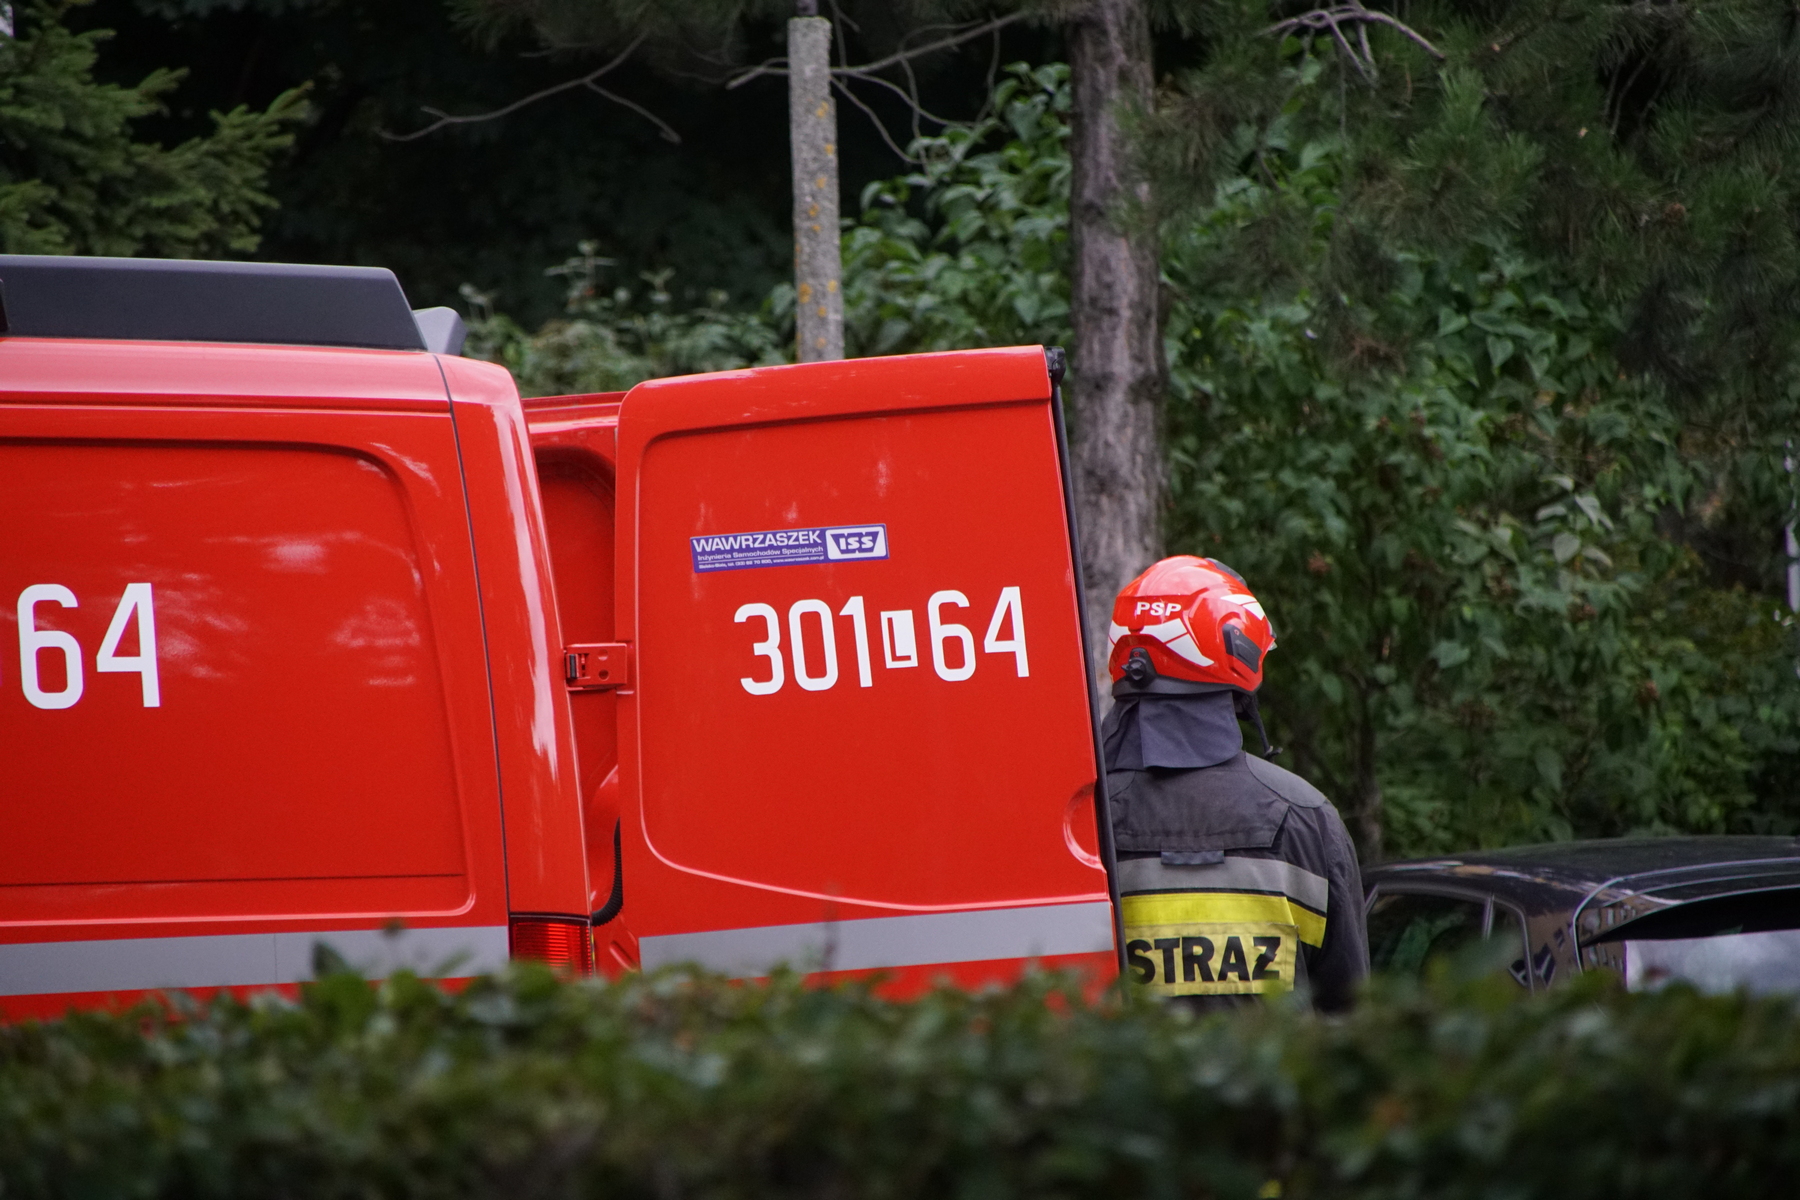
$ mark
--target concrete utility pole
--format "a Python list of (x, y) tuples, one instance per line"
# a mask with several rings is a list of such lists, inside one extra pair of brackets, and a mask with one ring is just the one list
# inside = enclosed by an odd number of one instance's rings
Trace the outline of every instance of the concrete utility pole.
[(844, 357), (839, 214), (839, 183), (835, 107), (831, 92), (830, 59), (831, 23), (817, 16), (817, 0), (797, 0), (799, 15), (788, 22), (788, 46), (798, 360), (802, 362), (836, 360)]

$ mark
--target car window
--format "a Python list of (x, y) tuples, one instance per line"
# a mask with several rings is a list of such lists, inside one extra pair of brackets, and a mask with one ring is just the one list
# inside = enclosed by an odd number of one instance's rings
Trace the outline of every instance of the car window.
[(1772, 931), (1800, 929), (1800, 889), (1782, 888), (1692, 900), (1624, 922), (1591, 939), (1594, 944), (1619, 940), (1664, 940), (1702, 938)]
[(1487, 905), (1480, 901), (1436, 895), (1404, 893), (1380, 893), (1367, 915), (1372, 968), (1418, 978), (1428, 961), (1448, 955), (1483, 939)]
[(1532, 991), (1534, 980), (1539, 986), (1551, 984), (1558, 970), (1555, 952), (1547, 942), (1534, 953), (1523, 953), (1529, 949), (1523, 918), (1517, 913), (1497, 903), (1492, 913), (1490, 938), (1499, 939), (1507, 946), (1518, 948), (1522, 953), (1507, 966), (1508, 975), (1522, 988)]
[(1780, 929), (1684, 939), (1625, 939), (1626, 986), (1632, 991), (1653, 990), (1675, 981), (1685, 982), (1704, 992), (1725, 993), (1741, 989), (1756, 993), (1792, 993), (1800, 990), (1800, 930)]
[(1649, 990), (1680, 980), (1707, 992), (1727, 992), (1742, 988), (1759, 993), (1800, 991), (1800, 890), (1781, 889), (1694, 901), (1629, 921), (1594, 939), (1595, 943), (1624, 942), (1626, 984), (1632, 990)]

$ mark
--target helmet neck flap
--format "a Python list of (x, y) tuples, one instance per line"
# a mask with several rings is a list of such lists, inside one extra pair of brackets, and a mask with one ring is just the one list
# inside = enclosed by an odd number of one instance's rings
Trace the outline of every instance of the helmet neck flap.
[(1192, 769), (1214, 766), (1232, 759), (1244, 748), (1233, 695), (1227, 691), (1217, 689), (1196, 694), (1170, 695), (1142, 692), (1121, 698), (1104, 720), (1101, 733), (1107, 770)]

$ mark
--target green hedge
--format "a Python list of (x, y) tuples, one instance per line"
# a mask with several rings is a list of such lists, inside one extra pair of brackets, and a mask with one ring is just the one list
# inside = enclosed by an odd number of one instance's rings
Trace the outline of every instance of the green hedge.
[(911, 1003), (887, 1003), (860, 989), (808, 990), (790, 978), (756, 986), (679, 973), (576, 986), (524, 969), (453, 996), (406, 977), (374, 987), (341, 975), (306, 988), (300, 1002), (217, 1003), (176, 1014), (89, 1015), (0, 1029), (0, 1197), (209, 1197), (598, 1196), (674, 1200), (754, 1196), (851, 1197), (1216, 1197), (1286, 1196), (1563, 1198), (1793, 1195), (1800, 1179), (1800, 1025), (1789, 1003), (1691, 994), (1628, 995), (1597, 979), (1527, 1002), (1486, 981), (1386, 993), (1340, 1021), (1277, 1006), (1202, 1020), (1115, 998), (1091, 1006), (1055, 978), (977, 996), (944, 991)]

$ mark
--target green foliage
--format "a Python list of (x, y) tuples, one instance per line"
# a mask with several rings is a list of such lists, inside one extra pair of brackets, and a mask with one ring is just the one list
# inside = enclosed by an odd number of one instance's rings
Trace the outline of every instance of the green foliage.
[[(1286, 105), (1266, 126), (1245, 119), (1233, 131), (1243, 170), (1219, 175), (1211, 203), (1180, 210), (1163, 229), (1172, 452), (1170, 551), (1215, 554), (1244, 572), (1274, 613), (1283, 646), (1271, 662), (1267, 712), (1299, 768), (1343, 803), (1368, 850), (1404, 854), (1575, 836), (1792, 827), (1787, 775), (1800, 741), (1800, 692), (1793, 681), (1791, 620), (1772, 596), (1711, 580), (1693, 550), (1669, 535), (1682, 514), (1716, 508), (1718, 458), (1686, 409), (1656, 380), (1625, 373), (1615, 351), (1629, 324), (1622, 306), (1562, 263), (1555, 269), (1501, 229), (1451, 244), (1396, 237), (1377, 251), (1341, 229), (1359, 150), (1340, 130), (1303, 120), (1336, 85), (1320, 57), (1292, 53), (1239, 86), (1240, 101), (1276, 89)], [(849, 341), (873, 353), (1066, 339), (1066, 103), (1061, 70), (1013, 68), (998, 98), (1005, 146), (952, 136), (922, 145), (931, 168), (866, 193), (863, 219), (845, 234)], [(1789, 500), (1765, 487), (1758, 519), (1775, 529)]]
[[(1799, 180), (1789, 162), (1800, 139), (1795, 71), (1800, 42), (1785, 7), (1761, 0), (1663, 10), (1570, 0), (1526, 0), (1484, 8), (1438, 3), (1409, 5), (1404, 19), (1444, 54), (1440, 63), (1388, 25), (1368, 26), (1374, 65), (1361, 69), (1336, 52), (1328, 35), (1277, 44), (1263, 33), (1270, 19), (1265, 5), (1239, 0), (1204, 10), (1216, 47), (1205, 67), (1172, 88), (1158, 155), (1165, 169), (1218, 179), (1242, 167), (1245, 135), (1284, 115), (1290, 128), (1313, 135), (1328, 129), (1345, 135), (1348, 166), (1342, 204), (1343, 232), (1452, 246), (1469, 236), (1508, 229), (1533, 252), (1566, 258), (1607, 299), (1631, 308), (1651, 289), (1664, 289), (1668, 302), (1710, 310), (1708, 334), (1732, 333), (1716, 322), (1787, 288), (1800, 264), (1779, 213), (1791, 210)], [(1294, 75), (1270, 69), (1273, 60), (1302, 54), (1327, 84), (1309, 101), (1299, 96)], [(1676, 340), (1701, 330), (1674, 322), (1655, 332), (1676, 357), (1702, 349)], [(1791, 336), (1789, 328), (1767, 325), (1737, 332), (1752, 341)], [(1747, 250), (1760, 260), (1753, 268), (1740, 260)], [(1208, 195), (1175, 188), (1201, 204)]]
[(1068, 68), (1059, 63), (1033, 68), (1015, 63), (1001, 80), (992, 99), (996, 117), (914, 142), (909, 151), (923, 163), (917, 171), (864, 189), (861, 219), (846, 230), (843, 242), (846, 339), (853, 353), (865, 355), (1016, 344), (1062, 344), (1070, 340), (1068, 297)]
[(18, 11), (18, 38), (0, 37), (0, 251), (15, 253), (69, 253), (187, 257), (245, 254), (255, 249), (260, 216), (273, 204), (263, 187), (271, 162), (292, 140), (284, 127), (299, 118), (304, 107), (300, 91), (285, 93), (261, 113), (241, 107), (213, 116), (214, 132), (169, 148), (134, 138), (132, 124), (161, 111), (166, 97), (178, 86), (184, 72), (159, 69), (133, 88), (95, 82), (92, 72), (105, 31), (74, 34), (62, 22), (79, 0), (34, 0)]
[[(1324, 34), (1307, 41), (1266, 36), (1270, 12), (1263, 0), (1226, 0), (1205, 10), (1209, 59), (1166, 90), (1162, 111), (1145, 128), (1163, 203), (1175, 214), (1203, 213), (1224, 181), (1259, 172), (1267, 155), (1335, 136), (1342, 165), (1323, 256), (1292, 217), (1259, 221), (1212, 269), (1250, 291), (1308, 289), (1352, 300), (1319, 333), (1355, 341), (1352, 313), (1378, 311), (1405, 253), (1453, 257), (1471, 243), (1502, 239), (1527, 258), (1549, 266), (1619, 324), (1606, 345), (1624, 371), (1658, 383), (1684, 422), (1684, 448), (1707, 456), (1708, 490), (1723, 489), (1724, 524), (1741, 529), (1778, 486), (1780, 455), (1770, 450), (1793, 427), (1800, 276), (1800, 70), (1800, 31), (1786, 6), (1767, 0), (1683, 6), (1625, 5), (1586, 0), (1527, 0), (1488, 6), (1430, 2), (1406, 5), (1404, 19), (1443, 53), (1441, 63), (1392, 27), (1369, 25), (1370, 66), (1358, 67)], [(1740, 579), (1773, 577), (1778, 542), (1714, 530), (1710, 549), (1748, 565)]]
[(1302, 772), (1319, 781), (1357, 816), (1364, 845), (1381, 845), (1384, 806), (1390, 847), (1412, 852), (1635, 831), (1722, 831), (1748, 824), (1760, 751), (1792, 743), (1800, 701), (1784, 662), (1789, 620), (1769, 599), (1708, 587), (1692, 552), (1661, 535), (1660, 514), (1693, 504), (1704, 467), (1683, 451), (1684, 424), (1651, 383), (1623, 375), (1612, 353), (1622, 319), (1500, 236), (1447, 254), (1395, 251), (1383, 289), (1332, 295), (1307, 286), (1248, 289), (1220, 264), (1264, 227), (1310, 230), (1310, 244), (1292, 258), (1302, 279), (1328, 278), (1348, 152), (1330, 132), (1289, 146), (1268, 138), (1254, 173), (1228, 178), (1194, 234), (1171, 245), (1167, 270), (1179, 298), (1170, 324), (1175, 468), (1174, 542), (1224, 559), (1247, 575), (1276, 616), (1282, 651), (1272, 662), (1269, 707)]
[[(1169, 329), (1175, 469), (1172, 544), (1231, 561), (1271, 604), (1284, 644), (1271, 666), (1270, 708), (1300, 767), (1344, 802), (1365, 849), (1415, 852), (1578, 835), (1789, 827), (1797, 814), (1783, 788), (1767, 788), (1769, 764), (1792, 759), (1800, 711), (1791, 665), (1791, 620), (1772, 594), (1711, 577), (1699, 561), (1730, 480), (1737, 512), (1773, 535), (1788, 511), (1778, 438), (1791, 426), (1793, 383), (1736, 390), (1721, 376), (1707, 404), (1697, 407), (1669, 371), (1638, 371), (1643, 289), (1658, 286), (1633, 257), (1653, 250), (1587, 227), (1557, 226), (1565, 253), (1553, 254), (1540, 226), (1624, 151), (1614, 145), (1558, 157), (1494, 102), (1491, 81), (1455, 57), (1439, 72), (1406, 42), (1380, 42), (1386, 90), (1349, 87), (1335, 50), (1293, 42), (1223, 55), (1172, 109), (1215, 122), (1205, 162), (1211, 197), (1172, 218), (1164, 262), (1176, 299)], [(1693, 246), (1688, 284), (1703, 289), (1705, 247)], [(1678, 341), (1701, 326), (1662, 331)]]
[(507, 365), (525, 396), (622, 391), (646, 379), (784, 362), (782, 329), (766, 304), (761, 312), (732, 311), (724, 292), (712, 292), (703, 305), (681, 310), (673, 308), (666, 271), (645, 274), (643, 293), (622, 285), (609, 292), (600, 290), (599, 273), (612, 263), (597, 256), (595, 243), (582, 243), (579, 254), (548, 273), (568, 279), (566, 315), (530, 335), (504, 314), (496, 314), (487, 296), (467, 285), (462, 290), (472, 312), (466, 354)]
[(860, 986), (810, 990), (789, 976), (762, 985), (673, 972), (608, 984), (558, 984), (542, 969), (520, 968), (453, 996), (404, 975), (374, 986), (346, 973), (303, 987), (297, 1004), (270, 997), (0, 1028), (0, 1179), (9, 1197), (110, 1197), (625, 1196), (629, 1197), (1258, 1196), (1276, 1181), (1283, 1197), (1650, 1198), (1784, 1193), (1800, 1163), (1800, 1027), (1790, 1002), (1704, 997), (1682, 988), (1629, 996), (1599, 976), (1531, 1001), (1505, 981), (1388, 991), (1344, 1019), (1323, 1020), (1294, 1005), (1272, 1005), (1194, 1022), (1179, 1010), (1109, 999), (1093, 1005), (1052, 977), (977, 995), (942, 989), (909, 1003), (884, 1002)]
[[(1013, 65), (994, 92), (995, 117), (913, 143), (921, 168), (867, 188), (862, 213), (844, 232), (846, 341), (854, 355), (1068, 341), (1067, 230), (1067, 67), (1057, 64), (1035, 68)], [(733, 308), (724, 293), (712, 292), (703, 304), (679, 308), (668, 290), (668, 271), (645, 274), (646, 289), (601, 290), (598, 244), (584, 243), (580, 254), (549, 272), (569, 279), (566, 316), (530, 334), (494, 308), (485, 293), (465, 287), (471, 313), (469, 354), (508, 365), (526, 395), (621, 390), (648, 378), (783, 362), (792, 353), (793, 289), (779, 284), (757, 309)]]
[[(1367, 852), (1404, 855), (1523, 841), (1647, 832), (1789, 831), (1800, 818), (1792, 787), (1800, 750), (1793, 621), (1775, 594), (1713, 571), (1699, 552), (1745, 515), (1773, 534), (1793, 503), (1775, 408), (1757, 409), (1766, 428), (1704, 420), (1665, 380), (1624, 367), (1631, 311), (1574, 265), (1536, 253), (1514, 220), (1456, 240), (1344, 232), (1365, 165), (1355, 137), (1315, 116), (1340, 94), (1329, 61), (1294, 44), (1238, 83), (1237, 169), (1216, 174), (1210, 200), (1172, 213), (1163, 231), (1171, 457), (1169, 550), (1215, 555), (1243, 572), (1269, 607), (1282, 644), (1270, 661), (1265, 712), (1297, 768), (1340, 802)], [(1067, 339), (1067, 74), (1061, 67), (1013, 67), (997, 93), (994, 121), (916, 144), (925, 167), (866, 192), (862, 217), (845, 231), (847, 341), (863, 354)], [(626, 337), (571, 336), (553, 325), (516, 364), (534, 389), (578, 379), (630, 382), (656, 365)], [(780, 288), (756, 315), (762, 334), (739, 333), (719, 307), (668, 319), (719, 354), (686, 370), (772, 360), (788, 339), (774, 324), (792, 295)], [(1286, 98), (1271, 118), (1258, 107), (1266, 93)], [(1483, 174), (1480, 186), (1504, 193), (1504, 179)]]

